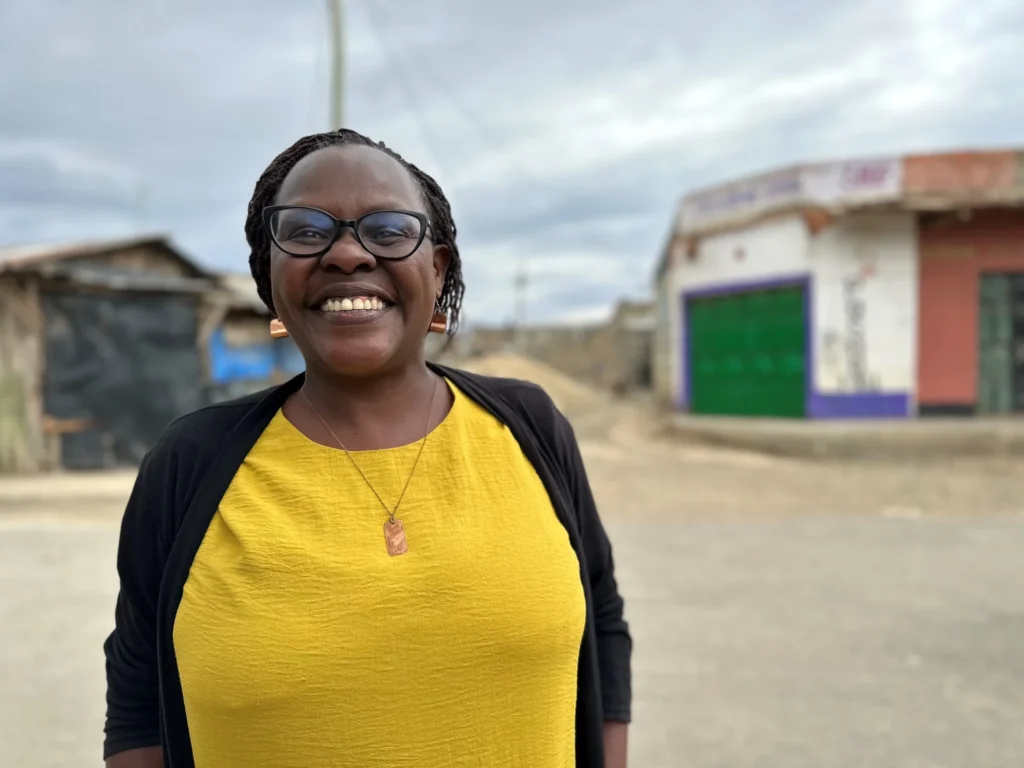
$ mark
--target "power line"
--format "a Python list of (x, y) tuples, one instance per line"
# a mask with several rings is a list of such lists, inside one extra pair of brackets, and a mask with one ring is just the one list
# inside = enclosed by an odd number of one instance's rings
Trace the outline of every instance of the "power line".
[(320, 132), (322, 126), (314, 124), (314, 111), (318, 104), (322, 102), (321, 88), (322, 88), (321, 74), (323, 70), (324, 44), (324, 38), (319, 38), (315, 45), (313, 74), (310, 80), (310, 87), (305, 124), (302, 131), (304, 133)]
[(398, 86), (403, 92), (415, 115), (415, 121), (425, 147), (430, 155), (435, 167), (442, 171), (444, 166), (439, 159), (439, 154), (435, 149), (439, 142), (429, 127), (425, 118), (425, 111), (421, 103), (420, 96), (412, 85), (412, 81), (400, 67), (398, 59), (394, 56), (387, 43), (387, 36), (383, 34), (374, 17), (374, 12), (367, 1), (364, 5), (363, 16), (385, 55), (385, 61), (394, 76)]
[[(502, 151), (501, 146), (507, 143), (497, 137), (493, 131), (480, 119), (475, 111), (465, 105), (451, 90), (444, 87), (447, 80), (437, 76), (436, 72), (423, 65), (428, 56), (421, 56), (416, 62), (416, 66), (421, 74), (425, 74), (427, 78), (470, 127), (476, 131), (486, 146), (497, 152)], [(518, 266), (515, 282), (515, 291), (513, 317), (516, 330), (517, 344), (521, 344), (528, 306), (527, 290), (528, 280), (526, 254), (516, 253), (514, 258)], [(542, 183), (537, 180), (530, 170), (525, 168), (528, 179), (537, 189), (542, 188)], [(374, 24), (376, 37), (381, 40), (386, 37)], [(389, 21), (383, 12), (379, 14), (387, 26)], [(372, 0), (365, 0), (365, 5), (370, 5)], [(407, 83), (402, 84), (407, 88), (412, 87)], [(397, 56), (394, 64), (397, 68)]]
[[(491, 125), (482, 120), (479, 115), (479, 110), (473, 110), (452, 91), (444, 86), (448, 79), (437, 75), (437, 71), (430, 68), (426, 63), (430, 58), (422, 55), (416, 62), (416, 68), (433, 84), (435, 88), (449, 103), (466, 123), (470, 125), (479, 135), (486, 145), (497, 151), (501, 151), (502, 145), (509, 144), (507, 140), (498, 136)], [(520, 168), (531, 182), (540, 185), (539, 180), (528, 167)], [(380, 16), (388, 26), (388, 20), (382, 11)], [(365, 0), (365, 5), (370, 5), (372, 0)]]
[[(455, 94), (453, 90), (445, 86), (449, 79), (437, 76), (437, 71), (426, 63), (431, 60), (429, 56), (424, 55), (417, 57), (415, 65), (419, 75), (423, 75), (471, 128), (476, 131), (486, 147), (498, 154), (511, 142), (497, 134), (495, 128), (480, 117), (481, 110), (475, 110)], [(540, 178), (528, 164), (519, 164), (517, 170), (536, 191), (545, 190), (549, 187), (549, 183)], [(606, 242), (598, 235), (593, 235), (584, 229), (574, 236), (581, 247), (601, 250)], [(388, 25), (388, 18), (382, 11), (378, 16)], [(415, 51), (407, 48), (406, 53), (411, 56)], [(364, 5), (372, 5), (371, 0), (365, 0)], [(379, 33), (379, 26), (377, 38), (386, 37)], [(549, 206), (553, 201), (549, 199), (546, 201)], [(517, 258), (524, 259), (525, 255)]]
[[(399, 75), (399, 86), (406, 94), (413, 105), (419, 107), (421, 91), (413, 85), (415, 77), (425, 77), (471, 129), (475, 131), (486, 147), (499, 154), (509, 142), (499, 137), (493, 127), (480, 118), (479, 111), (473, 109), (446, 87), (448, 79), (437, 76), (436, 71), (424, 63), (430, 59), (424, 55), (415, 59), (415, 75), (407, 78), (399, 57), (386, 42), (388, 38), (378, 23), (379, 18), (389, 27), (387, 16), (381, 12), (374, 16), (378, 4), (364, 0), (364, 14), (385, 53), (388, 66)], [(514, 315), (517, 327), (525, 326), (528, 303), (527, 288), (529, 280), (527, 265), (528, 254), (524, 251), (516, 253), (514, 257), (517, 267), (515, 280)], [(577, 245), (584, 250), (603, 251), (606, 241), (599, 233), (592, 233), (585, 228), (580, 228), (574, 235)], [(539, 178), (529, 166), (522, 164), (516, 167), (536, 191), (546, 190), (550, 185)], [(422, 109), (417, 122), (423, 136), (433, 135)], [(405, 48), (405, 54), (412, 57), (415, 49)], [(546, 202), (549, 206), (554, 201), (549, 198)]]

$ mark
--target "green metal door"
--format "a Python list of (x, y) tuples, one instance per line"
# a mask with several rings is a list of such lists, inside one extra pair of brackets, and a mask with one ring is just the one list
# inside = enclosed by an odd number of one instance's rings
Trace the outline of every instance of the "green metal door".
[(1006, 413), (1014, 410), (1014, 359), (1013, 296), (1011, 276), (1001, 274), (985, 274), (980, 276), (979, 287), (979, 341), (978, 410), (982, 413)]
[(805, 361), (806, 329), (804, 290), (802, 285), (689, 300), (687, 306), (691, 409), (693, 413), (750, 416), (803, 417), (805, 413), (806, 387)]

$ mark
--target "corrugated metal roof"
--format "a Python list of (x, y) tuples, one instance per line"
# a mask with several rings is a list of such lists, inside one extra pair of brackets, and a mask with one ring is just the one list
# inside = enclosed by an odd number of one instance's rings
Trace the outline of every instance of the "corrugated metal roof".
[(124, 239), (24, 245), (0, 248), (0, 273), (7, 271), (24, 271), (55, 262), (141, 247), (155, 247), (165, 249), (183, 262), (190, 266), (197, 275), (208, 275), (207, 271), (183, 253), (170, 242), (170, 237), (163, 235), (147, 235)]
[(218, 282), (231, 296), (235, 302), (234, 306), (250, 309), (257, 313), (269, 315), (269, 312), (258, 294), (255, 282), (250, 274), (244, 273), (222, 273), (217, 276)]
[[(41, 272), (78, 282), (123, 289), (163, 289), (193, 292), (208, 292), (212, 290), (223, 297), (231, 307), (250, 310), (261, 315), (270, 315), (259, 296), (251, 274), (230, 272), (218, 273), (203, 268), (175, 247), (167, 235), (148, 235), (116, 240), (88, 241), (73, 243), (39, 244), (0, 248), (0, 272)], [(196, 277), (170, 278), (163, 276), (131, 275), (106, 275), (63, 262), (130, 249), (147, 247), (162, 249), (190, 266)]]

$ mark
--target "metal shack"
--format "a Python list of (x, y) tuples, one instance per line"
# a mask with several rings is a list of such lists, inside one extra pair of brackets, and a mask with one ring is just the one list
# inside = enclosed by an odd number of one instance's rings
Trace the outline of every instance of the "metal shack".
[(218, 281), (160, 236), (119, 241), (0, 249), (0, 472), (26, 472), (57, 469), (92, 469), (137, 464), (172, 420), (205, 404), (206, 361), (202, 350), (222, 312), (209, 297), (218, 295)]
[(215, 402), (246, 395), (280, 383), (304, 370), (305, 363), (294, 343), (289, 339), (274, 339), (269, 336), (270, 313), (259, 297), (252, 277), (248, 274), (222, 273), (217, 277), (223, 292), (218, 298), (216, 314), (210, 317), (212, 331), (206, 343), (209, 382), (208, 399)]

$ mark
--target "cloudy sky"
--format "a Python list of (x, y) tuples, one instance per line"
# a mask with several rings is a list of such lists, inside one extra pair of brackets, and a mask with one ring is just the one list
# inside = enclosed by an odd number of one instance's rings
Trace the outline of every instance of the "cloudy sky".
[[(504, 321), (513, 315), (512, 277), (522, 263), (529, 265), (531, 320), (595, 318), (619, 296), (644, 296), (675, 205), (685, 191), (781, 163), (909, 151), (1024, 144), (1024, 81), (1019, 70), (1024, 41), (1024, 4), (1018, 0), (771, 0), (645, 0), (631, 7), (619, 0), (432, 0), (346, 0), (347, 125), (387, 143), (438, 178), (453, 203), (467, 277), (467, 322)], [(255, 180), (274, 155), (300, 136), (328, 127), (329, 54), (326, 0), (151, 0), (143, 3), (0, 0), (0, 245), (127, 235), (143, 230), (167, 232), (197, 260), (219, 269), (245, 270), (244, 214)]]

